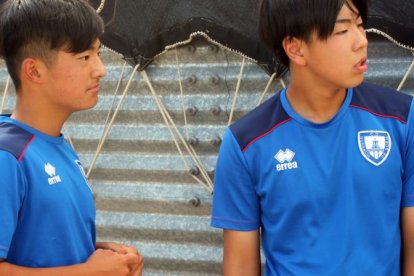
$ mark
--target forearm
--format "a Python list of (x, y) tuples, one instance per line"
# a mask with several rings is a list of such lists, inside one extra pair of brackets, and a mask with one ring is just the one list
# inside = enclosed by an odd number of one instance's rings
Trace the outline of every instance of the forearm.
[(225, 251), (223, 261), (223, 276), (231, 276), (235, 275), (242, 276), (256, 276), (261, 275), (261, 267), (260, 256), (252, 254), (252, 258), (244, 258), (240, 256), (232, 256)]
[(403, 251), (402, 270), (402, 275), (405, 276), (414, 276), (414, 252), (406, 252), (409, 250), (405, 250)]
[(223, 276), (231, 276), (235, 275), (242, 276), (257, 276), (261, 275), (261, 269), (260, 262), (247, 262), (239, 263), (229, 262), (225, 260), (223, 260)]
[(97, 250), (95, 250), (85, 263), (68, 266), (53, 267), (47, 268), (33, 268), (14, 265), (6, 262), (0, 259), (0, 276), (19, 276), (23, 275), (38, 276), (47, 276), (51, 275), (68, 276), (96, 276), (131, 275), (141, 275), (143, 266), (143, 259), (136, 249), (125, 245), (111, 242), (96, 243)]
[(88, 268), (85, 264), (79, 264), (68, 266), (57, 267), (45, 268), (33, 268), (14, 265), (3, 261), (4, 262), (0, 262), (0, 276), (19, 276), (23, 275), (40, 276), (56, 275), (63, 276), (81, 276), (94, 275)]
[(404, 207), (401, 212), (402, 242), (402, 276), (414, 276), (414, 219), (413, 221), (414, 213), (414, 207)]

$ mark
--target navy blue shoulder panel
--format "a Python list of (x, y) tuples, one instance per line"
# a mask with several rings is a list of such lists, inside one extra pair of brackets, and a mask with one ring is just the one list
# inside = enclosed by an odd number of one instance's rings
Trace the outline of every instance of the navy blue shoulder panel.
[(31, 140), (34, 135), (31, 133), (13, 124), (4, 122), (0, 124), (0, 150), (4, 150), (9, 152), (13, 155), (18, 159), (22, 154)]
[(283, 108), (280, 98), (280, 93), (276, 94), (262, 104), (251, 111), (230, 126), (230, 128), (238, 143), (243, 152), (250, 144), (264, 136), (276, 127), (290, 118)]
[(412, 96), (396, 91), (392, 89), (368, 83), (363, 83), (354, 89), (353, 97), (351, 102), (351, 106), (366, 110), (381, 117), (393, 118), (405, 123), (407, 122), (412, 100)]

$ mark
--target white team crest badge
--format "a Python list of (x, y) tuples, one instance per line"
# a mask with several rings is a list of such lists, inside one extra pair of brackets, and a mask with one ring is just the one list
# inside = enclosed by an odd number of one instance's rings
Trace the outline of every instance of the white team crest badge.
[(391, 148), (391, 139), (389, 133), (385, 131), (379, 131), (374, 130), (370, 131), (362, 131), (358, 132), (358, 143), (360, 151), (364, 158), (371, 163), (376, 166), (381, 165), (387, 158), (390, 152)]

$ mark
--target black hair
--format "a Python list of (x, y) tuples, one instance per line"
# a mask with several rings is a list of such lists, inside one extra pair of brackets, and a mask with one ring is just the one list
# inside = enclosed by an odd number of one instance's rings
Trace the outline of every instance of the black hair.
[[(259, 6), (259, 34), (264, 44), (269, 48), (276, 58), (275, 63), (275, 68), (278, 68), (277, 76), (283, 73), (283, 67), (277, 65), (277, 63), (284, 65), (287, 69), (289, 66), (289, 60), (283, 48), (282, 43), (286, 37), (295, 37), (304, 40), (308, 43), (314, 30), (319, 39), (326, 40), (332, 33), (334, 29), (337, 17), (343, 5), (347, 5), (352, 11), (360, 16), (364, 23), (366, 24), (368, 4), (368, 0), (261, 0)], [(354, 9), (351, 4), (355, 7)]]
[(5, 59), (8, 71), (17, 90), (19, 89), (21, 82), (19, 74), (23, 60), (28, 57), (40, 58), (48, 65), (52, 64), (55, 51), (62, 50), (71, 53), (79, 53), (85, 51), (90, 48), (96, 39), (103, 33), (104, 27), (103, 21), (89, 3), (85, 0), (7, 0), (0, 8), (0, 56)]

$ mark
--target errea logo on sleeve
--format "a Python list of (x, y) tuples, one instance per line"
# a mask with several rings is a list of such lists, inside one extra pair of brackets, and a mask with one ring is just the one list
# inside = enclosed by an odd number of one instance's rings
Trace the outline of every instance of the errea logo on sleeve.
[(278, 171), (282, 171), (296, 169), (298, 168), (298, 165), (296, 161), (293, 161), (294, 155), (295, 157), (295, 152), (294, 152), (288, 148), (284, 150), (284, 151), (280, 149), (276, 154), (274, 158), (280, 163), (276, 164), (276, 170)]
[(50, 164), (51, 163), (46, 163), (44, 166), (45, 171), (49, 176), (48, 181), (49, 185), (53, 185), (62, 182), (60, 176), (58, 175), (56, 175), (56, 171), (55, 167)]

